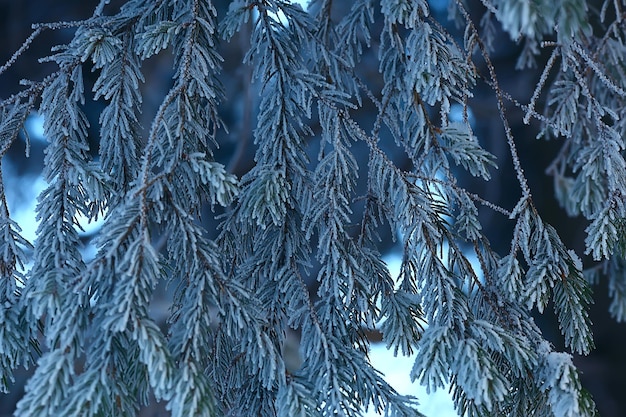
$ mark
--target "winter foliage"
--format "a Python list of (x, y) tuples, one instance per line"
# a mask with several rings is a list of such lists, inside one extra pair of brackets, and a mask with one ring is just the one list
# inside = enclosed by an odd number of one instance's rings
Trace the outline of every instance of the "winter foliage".
[[(596, 10), (582, 0), (486, 0), (474, 11), (462, 0), (450, 0), (448, 11), (464, 36), (456, 37), (432, 16), (427, 0), (355, 0), (346, 14), (338, 15), (330, 0), (312, 0), (307, 9), (285, 0), (234, 0), (222, 15), (210, 0), (129, 0), (117, 9), (102, 0), (91, 17), (80, 21), (35, 24), (31, 38), (0, 68), (0, 76), (46, 31), (72, 29), (73, 39), (40, 61), (54, 63), (57, 70), (40, 80), (24, 80), (22, 91), (0, 100), (0, 149), (3, 157), (21, 133), (30, 112), (41, 113), (48, 142), (43, 170), (47, 186), (37, 200), (37, 240), (26, 242), (9, 210), (0, 180), (0, 391), (11, 391), (15, 368), (34, 368), (15, 416), (134, 416), (153, 397), (165, 403), (172, 416), (358, 416), (372, 408), (388, 416), (416, 416), (418, 399), (398, 394), (369, 363), (367, 332), (380, 331), (387, 347), (399, 355), (418, 354), (409, 375), (430, 390), (450, 386), (459, 416), (594, 416), (596, 406), (580, 382), (571, 354), (588, 354), (594, 346), (587, 306), (592, 302), (590, 285), (602, 276), (608, 279), (614, 318), (626, 321), (626, 163), (624, 159), (626, 2), (606, 0)], [(250, 42), (242, 63), (250, 68), (259, 99), (254, 132), (255, 166), (239, 177), (218, 156), (218, 134), (227, 132), (219, 110), (226, 97), (219, 47), (240, 34)], [(588, 219), (584, 254), (569, 249), (535, 205), (506, 109), (512, 103), (523, 110), (524, 123), (539, 122), (541, 138), (559, 141), (561, 149), (549, 169), (559, 202), (567, 214)], [(496, 102), (520, 196), (514, 207), (502, 207), (463, 187), (458, 179), (468, 175), (489, 182), (501, 163), (474, 134), (467, 107), (478, 84), (489, 85)], [(517, 67), (544, 66), (529, 103), (517, 103), (502, 87), (491, 57), (498, 25), (523, 47)], [(143, 101), (146, 61), (173, 55), (171, 84), (153, 114), (146, 115)], [(479, 208), (509, 219), (513, 229), (509, 248), (492, 248), (479, 222)], [(403, 251), (400, 276), (391, 276), (381, 258), (378, 233), (390, 227)], [(533, 320), (533, 312), (548, 314), (552, 306), (567, 352), (556, 351)], [(78, 218), (105, 219), (95, 239), (97, 251), (93, 258), (83, 255)], [(150, 313), (156, 287), (165, 281), (172, 288), (168, 323), (159, 323)], [(98, 149), (90, 149), (86, 100), (101, 102)], [(358, 72), (365, 51), (377, 51), (378, 73)], [(286, 359), (288, 336), (298, 337), (299, 361), (295, 365)], [(207, 231), (201, 218), (212, 207), (220, 229)], [(387, 149), (399, 147), (412, 164), (401, 167)], [(362, 109), (375, 107), (376, 120), (363, 120)], [(451, 118), (452, 106), (463, 108), (463, 118)], [(85, 71), (95, 72), (93, 85), (84, 80)], [(367, 159), (357, 157), (354, 148), (366, 148)], [(596, 261), (583, 269), (582, 255)], [(535, 58), (547, 50), (547, 62)]]

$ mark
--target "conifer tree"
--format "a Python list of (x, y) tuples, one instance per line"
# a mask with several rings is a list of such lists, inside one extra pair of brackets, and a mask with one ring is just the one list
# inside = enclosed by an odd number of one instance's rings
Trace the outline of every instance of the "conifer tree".
[[(588, 354), (594, 346), (588, 307), (592, 301), (590, 284), (601, 275), (609, 282), (614, 318), (626, 320), (624, 112), (626, 108), (626, 2), (573, 0), (450, 0), (448, 10), (452, 27), (434, 18), (427, 0), (353, 0), (346, 9), (329, 0), (312, 0), (306, 8), (286, 0), (237, 0), (227, 3), (208, 0), (125, 0), (118, 8), (102, 0), (85, 20), (34, 24), (32, 35), (0, 69), (0, 76), (13, 66), (30, 46), (51, 31), (70, 30), (73, 38), (40, 59), (56, 69), (41, 79), (24, 81), (21, 91), (0, 100), (0, 156), (5, 157), (34, 111), (43, 116), (47, 141), (43, 171), (47, 185), (37, 200), (38, 238), (27, 242), (11, 215), (0, 176), (0, 391), (10, 392), (17, 367), (33, 369), (15, 416), (134, 416), (153, 397), (165, 403), (172, 416), (360, 416), (368, 408), (390, 416), (417, 416), (419, 399), (398, 394), (370, 363), (368, 332), (379, 331), (387, 347), (399, 355), (417, 354), (410, 378), (432, 390), (450, 387), (459, 416), (594, 416), (595, 404), (580, 382), (571, 354)], [(560, 205), (567, 214), (588, 219), (584, 254), (568, 248), (538, 208), (517, 150), (521, 139), (511, 130), (511, 106), (523, 110), (523, 122), (540, 125), (539, 138), (555, 140), (562, 146), (549, 169)], [(221, 51), (236, 37), (249, 43), (241, 65), (251, 72), (256, 99), (252, 144), (241, 138), (231, 153), (221, 150), (234, 135), (228, 132), (221, 106), (230, 99)], [(505, 90), (492, 59), (499, 28), (521, 46), (519, 73), (539, 64), (541, 70), (530, 100), (520, 103)], [(498, 159), (474, 131), (469, 112), (475, 91), (487, 87), (495, 101), (508, 152), (506, 161)], [(465, 187), (467, 175), (489, 184), (500, 163), (514, 166), (519, 199), (508, 208)], [(171, 80), (154, 111), (144, 101), (153, 61), (171, 58)], [(513, 224), (509, 247), (492, 247), (479, 219), (479, 211), (508, 219)], [(400, 274), (392, 277), (382, 259), (380, 237), (390, 230), (403, 252)], [(566, 351), (557, 351), (532, 318), (535, 313), (555, 315)], [(104, 219), (93, 242), (98, 250), (92, 258), (82, 253), (79, 218)], [(163, 325), (149, 312), (159, 284), (170, 284), (169, 318)], [(285, 358), (289, 334), (298, 336), (299, 359), (295, 364)], [(247, 149), (254, 149), (254, 160), (244, 172), (233, 168)], [(98, 119), (91, 121), (86, 109), (91, 100), (102, 105)], [(376, 59), (375, 71), (362, 71), (363, 61)], [(410, 163), (400, 164), (395, 149)]]

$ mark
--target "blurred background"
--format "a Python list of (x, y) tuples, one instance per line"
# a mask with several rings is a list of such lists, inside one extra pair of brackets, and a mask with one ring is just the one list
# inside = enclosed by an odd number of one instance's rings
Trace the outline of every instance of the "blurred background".
[[(220, 133), (216, 158), (240, 177), (252, 167), (254, 151), (252, 133), (255, 126), (258, 93), (251, 79), (251, 69), (240, 64), (249, 42), (250, 27), (246, 27), (228, 43), (222, 41), (219, 46), (224, 62), (222, 78), (226, 93), (220, 111), (229, 131)], [(597, 350), (587, 357), (576, 357), (575, 361), (582, 373), (583, 384), (590, 390), (603, 417), (626, 416), (626, 354), (626, 324), (616, 322), (608, 314), (607, 284), (602, 280), (594, 288), (595, 304), (590, 308)], [(533, 198), (543, 218), (557, 228), (567, 246), (583, 256), (586, 221), (579, 218), (569, 218), (554, 199), (552, 180), (544, 172), (560, 148), (559, 140), (545, 141), (535, 139), (539, 129), (538, 124), (523, 125), (521, 111), (510, 103), (507, 110), (524, 169), (533, 192)], [(497, 157), (499, 169), (488, 183), (465, 176), (459, 178), (460, 185), (503, 207), (511, 209), (520, 196), (493, 94), (488, 86), (480, 81), (469, 104), (475, 132), (483, 146)], [(24, 156), (26, 143), (23, 137), (14, 143), (2, 163), (6, 192), (12, 216), (24, 230), (24, 236), (32, 242), (35, 238), (35, 215), (36, 197), (45, 184), (40, 176), (46, 143), (41, 126), (41, 120), (34, 112), (27, 124), (31, 140), (29, 157)], [(31, 33), (32, 23), (79, 20), (90, 17), (99, 0), (0, 0), (0, 65), (7, 61)], [(36, 59), (49, 55), (51, 46), (69, 42), (74, 31), (65, 29), (45, 32), (6, 73), (0, 75), (0, 100), (20, 90), (20, 79), (40, 80), (55, 69), (51, 64), (39, 64)], [(392, 359), (379, 342), (373, 342), (372, 361), (402, 393), (417, 395), (423, 404), (422, 411), (431, 417), (453, 415), (447, 393), (439, 392), (427, 399), (416, 384), (411, 384), (407, 374), (412, 364), (411, 358)], [(508, 35), (499, 32), (492, 57), (503, 90), (522, 103), (527, 103), (540, 76), (537, 70), (515, 71), (515, 63), (522, 46), (510, 41)], [(142, 64), (146, 82), (143, 86), (145, 127), (171, 84), (171, 53), (166, 51)], [(508, 253), (513, 223), (501, 214), (481, 209), (480, 220), (493, 248), (501, 254)], [(381, 90), (381, 78), (378, 74), (378, 45), (375, 34), (372, 48), (365, 52), (357, 71), (376, 95)], [(0, 394), (0, 417), (11, 416), (29, 371), (19, 371), (12, 393), (6, 395)], [(87, 100), (84, 110), (91, 121), (90, 144), (93, 155), (97, 157), (99, 137), (98, 119), (103, 103)], [(562, 339), (549, 307), (546, 315), (535, 318), (548, 339), (559, 349), (563, 349)], [(398, 259), (388, 228), (381, 228), (381, 248), (393, 272)], [(452, 33), (461, 35), (447, 18), (447, 0), (430, 0), (433, 15)], [(401, 168), (410, 168), (410, 163), (389, 137), (383, 137), (380, 143)], [(354, 116), (368, 132), (375, 117), (375, 107), (368, 102)], [(90, 238), (98, 229), (98, 224), (86, 225), (83, 235), (85, 258), (91, 257)], [(485, 9), (479, 0), (467, 0), (475, 22), (481, 19)], [(210, 238), (217, 233), (215, 215), (208, 210), (203, 219)], [(335, 16), (342, 16), (351, 5), (351, 1), (334, 1)], [(162, 407), (151, 407), (141, 411), (144, 416), (167, 416)], [(361, 161), (367, 160), (367, 148), (357, 144), (351, 149)], [(226, 13), (229, 1), (214, 1), (220, 17)], [(112, 0), (107, 8), (109, 14), (118, 11), (122, 0)], [(316, 139), (311, 137), (311, 160), (316, 161)], [(378, 13), (371, 32), (379, 34), (381, 19)], [(93, 83), (96, 75), (87, 70), (85, 74), (87, 85)], [(162, 318), (167, 316), (167, 304), (164, 300), (163, 311), (155, 311), (155, 315)], [(480, 72), (487, 74), (481, 62), (477, 60)], [(539, 69), (547, 57), (539, 56)], [(314, 118), (311, 122), (314, 131), (319, 131)], [(584, 260), (587, 266), (593, 265), (588, 258)]]

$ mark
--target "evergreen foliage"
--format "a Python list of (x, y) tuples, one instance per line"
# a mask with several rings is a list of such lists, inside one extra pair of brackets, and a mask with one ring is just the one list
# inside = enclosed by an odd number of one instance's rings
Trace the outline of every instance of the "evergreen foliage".
[[(583, 0), (486, 0), (471, 14), (464, 0), (449, 1), (449, 14), (465, 36), (455, 37), (432, 17), (427, 0), (355, 0), (347, 14), (338, 16), (330, 0), (312, 0), (307, 10), (286, 0), (234, 0), (223, 15), (210, 0), (128, 0), (118, 9), (101, 0), (92, 17), (79, 21), (36, 24), (33, 34), (0, 70), (2, 75), (40, 35), (51, 30), (72, 29), (74, 38), (41, 61), (54, 63), (57, 69), (42, 80), (26, 81), (21, 91), (0, 101), (0, 153), (3, 157), (24, 128), (26, 117), (35, 110), (45, 117), (46, 152), (44, 170), (47, 186), (39, 197), (37, 240), (26, 242), (10, 214), (0, 179), (0, 391), (11, 390), (14, 370), (21, 366), (34, 368), (15, 416), (133, 416), (153, 397), (166, 403), (173, 416), (360, 416), (368, 407), (390, 416), (416, 416), (418, 399), (397, 394), (369, 362), (367, 331), (379, 329), (388, 348), (403, 356), (418, 352), (410, 377), (432, 390), (449, 385), (460, 416), (594, 416), (596, 407), (580, 382), (571, 354), (588, 354), (594, 346), (587, 306), (592, 302), (590, 284), (605, 274), (612, 297), (611, 313), (620, 321), (626, 320), (625, 223), (626, 163), (624, 159), (626, 2), (606, 0), (596, 11)], [(219, 111), (225, 96), (219, 45), (249, 31), (249, 46), (243, 62), (250, 67), (260, 99), (254, 132), (256, 154), (253, 168), (238, 178), (218, 156), (218, 134), (226, 130)], [(525, 112), (524, 122), (540, 121), (542, 138), (559, 140), (563, 147), (550, 168), (558, 201), (567, 213), (588, 218), (585, 254), (569, 250), (538, 210), (521, 163), (505, 105), (511, 101)], [(467, 106), (478, 84), (489, 84), (495, 98), (521, 197), (510, 209), (486, 200), (460, 185), (466, 175), (489, 181), (500, 163), (473, 132)], [(529, 102), (518, 104), (502, 89), (491, 58), (497, 24), (524, 46), (518, 61), (519, 70), (542, 63), (543, 71)], [(142, 125), (144, 65), (152, 57), (173, 55), (172, 84), (146, 126)], [(482, 230), (478, 207), (514, 223), (510, 248), (492, 248)], [(392, 278), (381, 257), (378, 233), (390, 227), (403, 250), (400, 275)], [(552, 305), (568, 352), (558, 352), (543, 336), (532, 315)], [(174, 287), (168, 324), (161, 326), (149, 312), (156, 286), (164, 281)], [(81, 218), (105, 220), (96, 238), (97, 252), (91, 259), (81, 253)], [(90, 149), (85, 100), (101, 101), (99, 149)], [(296, 367), (284, 358), (288, 333), (299, 334), (300, 363)], [(378, 74), (364, 74), (358, 69), (366, 51), (378, 51)], [(220, 212), (219, 231), (207, 230), (200, 219), (206, 205)], [(402, 168), (387, 150), (396, 145), (412, 164)], [(375, 106), (376, 120), (362, 120), (361, 111)], [(585, 271), (579, 255), (590, 255), (597, 262)], [(97, 74), (93, 86), (84, 81), (83, 70)], [(354, 148), (367, 148), (367, 160), (356, 157)], [(552, 53), (546, 62), (535, 59), (544, 49)], [(454, 105), (463, 108), (462, 118), (450, 115)], [(478, 25), (473, 19), (476, 10), (485, 14)]]

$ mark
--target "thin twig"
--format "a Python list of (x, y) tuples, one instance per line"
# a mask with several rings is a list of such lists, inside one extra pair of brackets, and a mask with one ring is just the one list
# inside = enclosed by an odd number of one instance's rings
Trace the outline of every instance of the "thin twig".
[(457, 6), (459, 10), (465, 19), (470, 30), (476, 34), (476, 42), (488, 68), (491, 80), (492, 80), (497, 101), (497, 105), (501, 120), (503, 124), (507, 141), (511, 154), (513, 164), (517, 178), (524, 195), (530, 195), (531, 192), (520, 161), (510, 125), (509, 124), (504, 104), (502, 91), (499, 85), (493, 64), (482, 41), (478, 35), (478, 32), (469, 14), (463, 5), (461, 0), (456, 0)]
[(25, 52), (30, 46), (36, 37), (42, 33), (44, 28), (37, 28), (23, 43), (21, 46), (1, 68), (0, 66), (0, 75), (3, 73), (15, 63), (21, 54)]

